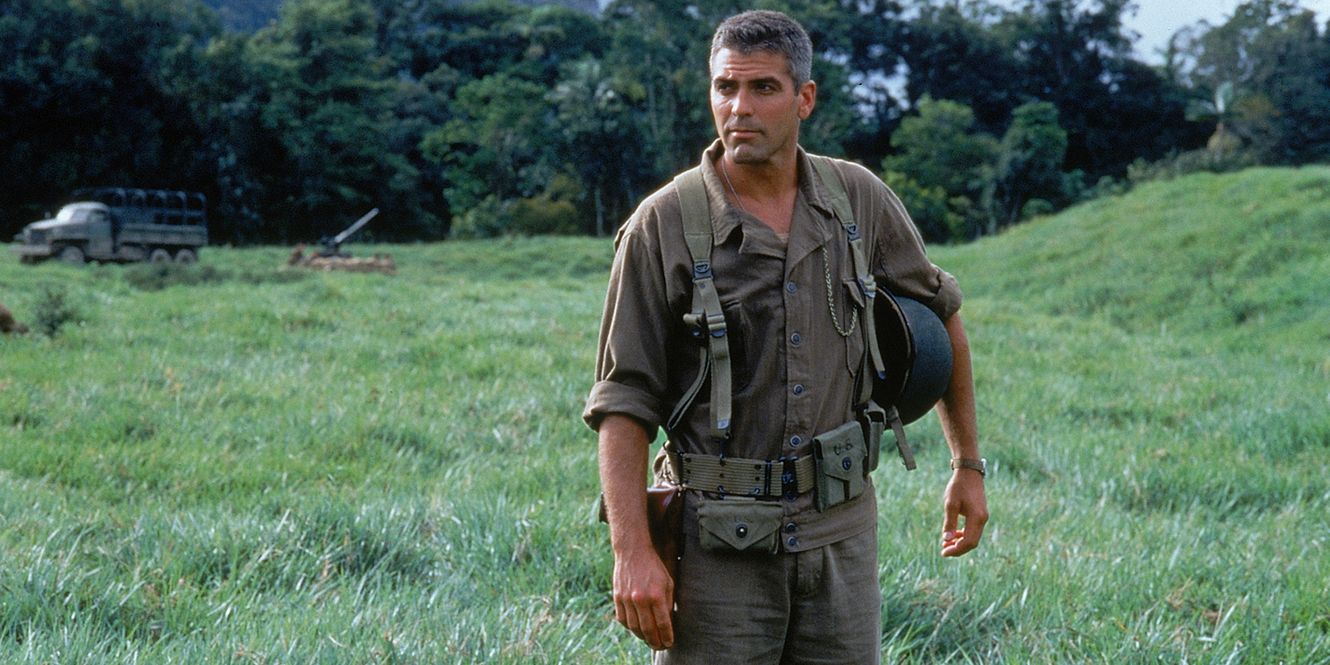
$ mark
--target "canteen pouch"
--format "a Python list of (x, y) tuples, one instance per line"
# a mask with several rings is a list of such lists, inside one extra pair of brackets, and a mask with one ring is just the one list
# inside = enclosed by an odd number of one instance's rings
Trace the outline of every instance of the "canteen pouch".
[(777, 502), (761, 502), (745, 498), (736, 497), (725, 499), (701, 499), (697, 509), (700, 546), (707, 551), (730, 551), (773, 554), (777, 552), (779, 541), (779, 530), (783, 515), (783, 507)]
[(852, 420), (826, 433), (815, 436), (813, 440), (813, 448), (816, 471), (816, 499), (818, 510), (823, 511), (859, 496), (865, 489), (867, 454), (864, 430), (858, 420)]

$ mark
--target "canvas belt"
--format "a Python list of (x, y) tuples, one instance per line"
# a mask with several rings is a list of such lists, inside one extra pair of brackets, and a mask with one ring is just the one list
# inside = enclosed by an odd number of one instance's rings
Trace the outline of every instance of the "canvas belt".
[(771, 460), (752, 459), (683, 453), (671, 453), (669, 458), (676, 476), (685, 488), (707, 492), (753, 497), (760, 499), (772, 499), (801, 494), (813, 489), (816, 484), (814, 461), (811, 455)]

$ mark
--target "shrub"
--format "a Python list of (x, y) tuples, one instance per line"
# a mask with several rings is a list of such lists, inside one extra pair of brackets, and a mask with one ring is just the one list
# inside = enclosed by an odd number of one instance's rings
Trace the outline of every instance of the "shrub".
[(1175, 153), (1154, 162), (1149, 162), (1139, 159), (1129, 165), (1127, 179), (1133, 185), (1156, 180), (1166, 180), (1196, 172), (1210, 172), (1219, 173), (1235, 171), (1258, 165), (1259, 161), (1256, 155), (1250, 151), (1214, 151), (1205, 149)]
[(82, 321), (78, 311), (68, 302), (64, 288), (57, 286), (48, 286), (43, 289), (41, 297), (36, 304), (35, 323), (38, 330), (49, 337), (55, 337), (66, 323)]
[(1055, 206), (1050, 202), (1044, 199), (1035, 198), (1026, 201), (1021, 210), (1020, 217), (1022, 221), (1043, 215), (1049, 215), (1056, 211)]
[(522, 235), (570, 234), (577, 232), (577, 210), (571, 202), (564, 200), (555, 200), (543, 197), (537, 197), (520, 199), (512, 203), (510, 232)]
[(510, 225), (509, 203), (491, 194), (479, 203), (453, 219), (448, 237), (455, 239), (466, 239), (489, 238), (501, 235)]

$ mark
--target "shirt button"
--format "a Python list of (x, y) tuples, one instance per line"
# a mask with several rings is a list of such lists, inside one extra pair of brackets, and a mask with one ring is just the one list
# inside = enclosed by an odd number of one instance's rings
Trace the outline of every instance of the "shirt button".
[(786, 543), (788, 548), (794, 548), (798, 546), (799, 541), (797, 537), (792, 536), (787, 539)]
[(802, 339), (800, 333), (796, 332), (790, 335), (790, 340), (791, 344), (795, 346), (800, 346)]
[(795, 435), (790, 438), (790, 443), (792, 447), (799, 447), (802, 443), (802, 439), (799, 435)]
[(798, 494), (792, 490), (784, 493), (784, 499), (788, 502), (792, 502), (796, 500), (798, 496)]
[(789, 534), (793, 534), (797, 529), (797, 523), (791, 522), (786, 524), (784, 528), (785, 532)]
[(787, 283), (785, 288), (788, 293), (793, 294), (797, 292), (798, 288), (797, 284), (792, 281)]
[(801, 384), (797, 384), (792, 388), (792, 392), (795, 396), (799, 396), (803, 394), (805, 390), (804, 386)]

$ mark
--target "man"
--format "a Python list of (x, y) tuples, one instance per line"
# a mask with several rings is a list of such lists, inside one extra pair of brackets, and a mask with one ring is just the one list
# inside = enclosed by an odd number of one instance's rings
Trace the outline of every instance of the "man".
[[(710, 224), (710, 256), (697, 257), (687, 242), (681, 179), (645, 200), (619, 233), (601, 332), (597, 376), (583, 417), (599, 434), (600, 471), (615, 561), (613, 583), (616, 619), (655, 650), (658, 663), (876, 663), (880, 649), (880, 595), (876, 563), (876, 503), (871, 481), (862, 470), (862, 493), (808, 488), (839, 473), (832, 465), (807, 463), (832, 447), (877, 446), (858, 424), (865, 409), (864, 382), (873, 365), (865, 328), (872, 306), (856, 277), (856, 253), (866, 256), (874, 279), (894, 293), (925, 303), (944, 321), (954, 353), (953, 381), (937, 407), (956, 469), (945, 491), (941, 555), (958, 556), (977, 547), (987, 515), (977, 440), (968, 342), (958, 314), (960, 293), (954, 279), (927, 260), (918, 235), (896, 197), (869, 171), (848, 162), (827, 160), (838, 184), (824, 182), (815, 163), (798, 145), (799, 124), (814, 111), (817, 85), (810, 78), (811, 42), (800, 25), (781, 13), (754, 10), (729, 18), (718, 27), (712, 44), (710, 101), (719, 138), (705, 153), (698, 171)], [(674, 581), (651, 545), (643, 480), (650, 440), (662, 425), (671, 439), (665, 472), (685, 484), (683, 557)], [(777, 472), (759, 488), (725, 488), (724, 472), (736, 460)], [(713, 281), (725, 322), (698, 315)], [(836, 218), (836, 189), (848, 198), (857, 231)], [(859, 249), (849, 239), (862, 232)]]

